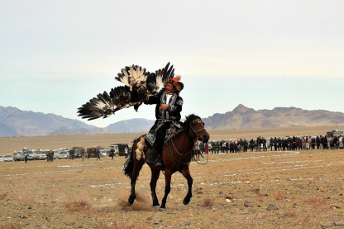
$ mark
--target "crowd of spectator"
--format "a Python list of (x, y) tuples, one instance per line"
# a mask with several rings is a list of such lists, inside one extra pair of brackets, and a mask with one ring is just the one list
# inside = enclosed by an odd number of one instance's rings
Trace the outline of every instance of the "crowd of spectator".
[(294, 150), (327, 149), (343, 149), (343, 142), (344, 138), (342, 135), (338, 136), (328, 137), (324, 135), (318, 136), (296, 136), (290, 137), (288, 136), (284, 138), (276, 137), (271, 137), (266, 139), (260, 136), (256, 139), (246, 140), (247, 139), (227, 140), (209, 141), (205, 147), (205, 143), (201, 143), (197, 146), (201, 152), (204, 153), (206, 148), (211, 154), (228, 153), (234, 153), (260, 151), (277, 151)]

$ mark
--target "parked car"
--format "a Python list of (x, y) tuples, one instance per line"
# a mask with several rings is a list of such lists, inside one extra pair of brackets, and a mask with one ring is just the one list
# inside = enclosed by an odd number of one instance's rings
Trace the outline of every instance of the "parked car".
[(55, 149), (53, 150), (54, 154), (54, 159), (59, 159), (60, 151), (59, 149)]
[(81, 158), (82, 156), (81, 152), (86, 150), (83, 148), (85, 147), (73, 147), (72, 149), (74, 152), (74, 157), (77, 158)]
[(127, 144), (113, 144), (109, 146), (110, 150), (113, 149), (114, 149), (114, 156), (127, 156), (128, 154), (129, 145)]
[(59, 159), (68, 159), (69, 157), (69, 151), (67, 150), (64, 150), (60, 151), (59, 155)]
[(32, 151), (30, 150), (26, 150), (24, 153), (24, 158), (27, 154), (28, 155), (27, 158), (27, 160), (34, 160), (34, 156)]
[(109, 157), (109, 153), (110, 149), (101, 149), (100, 151), (101, 157)]
[(13, 162), (13, 156), (11, 155), (5, 155), (4, 158), (4, 162)]
[(40, 155), (39, 158), (39, 159), (46, 160), (47, 158), (47, 154), (51, 151), (47, 149), (43, 149), (45, 150), (42, 150), (40, 154), (38, 155)]
[(24, 159), (24, 153), (21, 151), (14, 151), (13, 155), (13, 159), (15, 162), (18, 161), (23, 161)]
[(2, 155), (0, 155), (0, 163), (5, 161), (4, 160), (4, 159)]
[(32, 150), (33, 154), (33, 155), (34, 160), (40, 160), (41, 158), (40, 159), (42, 151), (40, 150)]

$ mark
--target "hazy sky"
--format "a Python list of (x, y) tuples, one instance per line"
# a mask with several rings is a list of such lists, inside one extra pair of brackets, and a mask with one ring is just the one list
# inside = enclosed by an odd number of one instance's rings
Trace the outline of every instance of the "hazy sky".
[[(247, 1), (204, 1), (200, 0), (194, 1), (85, 1), (62, 0), (56, 1), (34, 1), (0, 0), (0, 106), (13, 106), (22, 110), (56, 114), (68, 118), (81, 120), (77, 115), (77, 108), (99, 93), (120, 85), (114, 78), (122, 67), (134, 64), (141, 65), (151, 72), (163, 67), (170, 61), (175, 67), (175, 72), (180, 75), (185, 86), (181, 94), (184, 100), (182, 116), (194, 113), (202, 117), (233, 110), (240, 103), (256, 110), (292, 106), (310, 110), (318, 109), (344, 112), (343, 90), (344, 86), (344, 1), (295, 0)], [(133, 108), (125, 109), (108, 118), (89, 122), (85, 121), (89, 124), (103, 127), (121, 120), (136, 118), (154, 119), (154, 106), (141, 106), (136, 113)]]

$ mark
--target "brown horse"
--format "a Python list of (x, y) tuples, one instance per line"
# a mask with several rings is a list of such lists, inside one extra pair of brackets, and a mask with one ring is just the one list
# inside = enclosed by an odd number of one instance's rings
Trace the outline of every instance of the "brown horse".
[[(168, 144), (164, 145), (162, 156), (163, 165), (162, 169), (154, 165), (154, 163), (150, 163), (146, 161), (146, 150), (144, 149), (145, 135), (143, 135), (134, 141), (131, 154), (124, 165), (124, 172), (131, 180), (131, 195), (129, 196), (127, 204), (131, 206), (136, 198), (135, 189), (136, 181), (142, 166), (146, 163), (148, 164), (151, 170), (151, 180), (150, 185), (152, 198), (154, 207), (159, 207), (163, 210), (166, 209), (166, 202), (170, 189), (171, 175), (176, 172), (181, 172), (188, 182), (188, 192), (183, 201), (185, 206), (189, 203), (192, 196), (192, 190), (193, 180), (190, 174), (189, 165), (192, 158), (192, 153), (195, 141), (199, 140), (205, 143), (209, 141), (209, 134), (204, 128), (204, 124), (200, 117), (193, 115), (187, 117), (180, 130), (178, 130), (174, 136), (168, 140)], [(159, 205), (159, 201), (156, 194), (156, 184), (160, 174), (160, 170), (163, 170), (165, 174), (165, 194), (162, 200), (161, 206)]]

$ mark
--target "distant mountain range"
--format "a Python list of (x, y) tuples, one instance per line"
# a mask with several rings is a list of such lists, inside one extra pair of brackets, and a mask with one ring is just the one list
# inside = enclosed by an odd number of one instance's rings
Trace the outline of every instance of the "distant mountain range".
[(107, 129), (116, 133), (123, 133), (128, 132), (132, 133), (137, 132), (148, 132), (149, 130), (153, 125), (155, 121), (156, 120), (139, 119), (135, 118), (137, 119), (133, 119), (121, 121), (117, 122), (106, 127)]
[(322, 110), (313, 110), (311, 111), (293, 107), (285, 108), (287, 107), (278, 107), (271, 110), (259, 110), (257, 111), (251, 108), (248, 108), (240, 104), (232, 111), (221, 114), (215, 114), (203, 120), (206, 125), (207, 129), (219, 130), (220, 129), (241, 129), (264, 128), (290, 127), (303, 126), (320, 126), (344, 124), (344, 113), (340, 112), (333, 112)]
[(112, 131), (105, 129), (101, 131), (102, 128), (98, 128), (94, 126), (86, 124), (80, 121), (66, 118), (53, 114), (45, 114), (40, 112), (24, 111), (18, 109), (14, 107), (4, 107), (0, 106), (0, 137), (17, 136), (39, 136), (61, 134), (75, 134), (79, 133), (78, 130), (84, 130), (89, 133), (93, 133), (92, 129), (93, 130), (98, 133), (107, 133)]
[[(153, 124), (155, 120), (139, 119), (133, 119), (120, 121), (110, 125), (105, 128), (99, 128), (80, 121), (66, 118), (53, 114), (45, 114), (40, 112), (24, 111), (14, 107), (4, 107), (0, 106), (0, 137), (23, 136), (65, 135), (102, 134), (106, 133), (147, 132)], [(227, 112), (223, 114), (216, 113), (208, 118), (202, 118), (205, 123), (208, 130), (233, 129), (270, 128), (300, 126), (314, 126), (337, 125), (344, 124), (344, 113), (340, 112), (334, 112), (322, 110), (313, 110), (311, 111), (293, 107), (278, 107), (271, 110), (255, 110), (244, 106), (240, 104), (232, 111)]]

